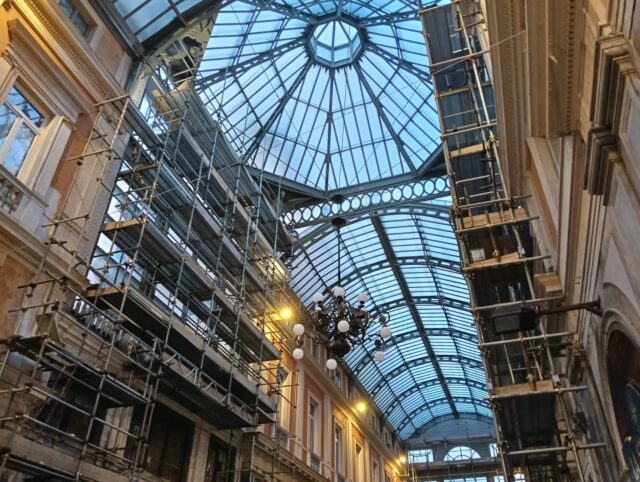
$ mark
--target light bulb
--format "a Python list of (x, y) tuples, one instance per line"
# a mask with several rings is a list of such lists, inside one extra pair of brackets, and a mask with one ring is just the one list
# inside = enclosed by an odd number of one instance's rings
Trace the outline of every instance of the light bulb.
[(329, 358), (326, 362), (326, 366), (329, 370), (333, 370), (336, 369), (337, 365), (337, 361), (333, 358)]
[(320, 293), (315, 293), (312, 298), (313, 302), (317, 303), (321, 303), (322, 302), (324, 298), (322, 294)]
[(345, 293), (345, 289), (339, 286), (333, 289), (333, 295), (336, 297), (344, 297)]
[(304, 334), (305, 330), (304, 325), (300, 324), (301, 323), (298, 323), (294, 324), (292, 329), (295, 336), (301, 336)]
[(292, 354), (294, 359), (299, 360), (300, 360), (303, 358), (304, 354), (303, 350), (299, 347), (294, 349)]
[(380, 331), (380, 336), (383, 338), (389, 338), (391, 335), (391, 331), (389, 327), (385, 326), (383, 326)]
[(340, 320), (337, 325), (338, 331), (342, 333), (346, 333), (350, 328), (348, 321), (344, 320)]
[(368, 300), (368, 295), (365, 293), (360, 293), (358, 296), (357, 300), (362, 303), (366, 303)]
[(377, 362), (381, 362), (384, 360), (385, 356), (384, 352), (380, 350), (374, 352), (374, 360)]

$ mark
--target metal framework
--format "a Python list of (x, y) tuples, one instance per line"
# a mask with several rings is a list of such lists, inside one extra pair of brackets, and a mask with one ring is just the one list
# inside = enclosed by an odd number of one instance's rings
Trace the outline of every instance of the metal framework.
[[(221, 115), (221, 124), (234, 147), (254, 167), (288, 178), (313, 189), (319, 194), (339, 189), (343, 190), (390, 177), (419, 174), (421, 166), (432, 161), (431, 154), (439, 148), (437, 121), (431, 100), (420, 94), (423, 89), (430, 89), (430, 80), (424, 57), (420, 55), (423, 42), (415, 5), (408, 1), (370, 2), (355, 0), (336, 2), (292, 2), (284, 1), (225, 2), (217, 16), (215, 27), (201, 66), (202, 77), (197, 88), (210, 99), (210, 110), (215, 115)], [(346, 30), (357, 33), (359, 52), (335, 66), (328, 66), (324, 56), (336, 52), (346, 56)], [(323, 35), (321, 52), (313, 45)], [(343, 26), (336, 30), (326, 25), (336, 23)]]
[[(427, 201), (417, 202), (409, 195), (405, 200), (400, 196), (388, 205), (362, 214), (360, 207), (346, 202), (337, 206), (326, 204), (304, 208), (310, 215), (314, 212), (326, 219), (333, 212), (345, 213), (351, 219), (343, 234), (343, 251), (348, 253), (347, 262), (348, 272), (342, 282), (350, 292), (367, 291), (376, 304), (370, 308), (372, 315), (384, 311), (392, 312), (393, 336), (386, 350), (387, 354), (384, 363), (376, 364), (371, 357), (372, 347), (366, 346), (347, 356), (347, 363), (402, 438), (409, 437), (425, 423), (447, 414), (474, 414), (485, 418), (490, 416), (490, 408), (484, 399), (486, 387), (464, 283), (458, 262), (448, 205), (432, 205)], [(292, 286), (304, 301), (317, 291), (328, 293), (337, 276), (332, 258), (337, 251), (337, 239), (326, 225), (308, 226), (295, 246)], [(301, 216), (290, 212), (303, 224), (308, 222)], [(371, 197), (375, 192), (361, 196)]]
[[(416, 3), (405, 0), (386, 2), (357, 0), (304, 2), (254, 0), (223, 2), (193, 85), (207, 108), (251, 173), (262, 181), (307, 199), (282, 214), (286, 224), (300, 236), (293, 250), (285, 250), (285, 258), (293, 269), (293, 287), (306, 304), (315, 290), (327, 293), (336, 279), (331, 259), (337, 251), (335, 237), (326, 230), (335, 215), (350, 218), (344, 241), (349, 268), (345, 276), (348, 291), (366, 291), (377, 304), (372, 311), (393, 310), (394, 338), (384, 365), (372, 363), (369, 346), (354, 351), (346, 362), (356, 368), (367, 390), (382, 387), (375, 400), (400, 430), (400, 437), (409, 437), (425, 423), (449, 414), (490, 417), (483, 390), (484, 380), (471, 317), (466, 310), (469, 304), (451, 224), (448, 182), (442, 176), (442, 153), (431, 82)], [(205, 2), (166, 0), (168, 10), (151, 10), (149, 0), (112, 1), (133, 34), (144, 44), (155, 37), (154, 29), (165, 29), (203, 7)], [(330, 65), (312, 42), (325, 32), (348, 31), (358, 30), (359, 49), (348, 61)], [(339, 50), (345, 41), (324, 36), (320, 44)], [(336, 193), (346, 196), (344, 202), (318, 201)], [(326, 29), (328, 22), (340, 22), (349, 29)], [(222, 175), (235, 170), (235, 166), (218, 166)], [(425, 388), (405, 394), (406, 384)], [(425, 358), (425, 346), (431, 349)]]
[[(48, 228), (47, 248), (34, 279), (24, 286), (24, 303), (18, 311), (18, 334), (0, 341), (2, 360), (0, 367), (0, 400), (4, 411), (0, 423), (1, 472), (16, 471), (58, 480), (107, 479), (114, 472), (129, 480), (138, 480), (144, 468), (149, 432), (158, 398), (173, 400), (220, 428), (251, 427), (274, 421), (282, 333), (279, 309), (288, 299), (288, 271), (277, 255), (291, 243), (280, 219), (280, 195), (249, 175), (245, 164), (230, 156), (222, 135), (185, 78), (179, 89), (168, 77), (146, 67), (137, 86), (135, 99), (125, 96), (96, 105), (95, 122), (82, 152), (66, 159), (77, 166), (74, 180), (82, 175), (96, 180), (94, 201), (88, 206), (78, 206), (70, 188), (58, 215), (43, 227)], [(51, 466), (42, 465), (36, 455), (41, 450), (51, 451)], [(50, 267), (60, 259), (67, 260), (67, 271), (59, 275)], [(22, 334), (35, 319), (37, 333)], [(97, 237), (95, 252), (82, 244)]]
[[(440, 120), (445, 157), (452, 193), (452, 209), (465, 275), (467, 279), (489, 390), (503, 472), (509, 481), (517, 480), (521, 473), (530, 481), (586, 481), (580, 451), (603, 447), (601, 443), (593, 442), (585, 429), (576, 426), (575, 417), (579, 417), (580, 408), (569, 400), (570, 393), (587, 387), (571, 383), (576, 376), (568, 377), (565, 371), (569, 359), (581, 355), (574, 348), (574, 334), (559, 328), (554, 314), (568, 309), (593, 308), (592, 304), (555, 308), (534, 312), (527, 306), (552, 305), (557, 299), (537, 296), (536, 283), (540, 274), (544, 273), (543, 256), (537, 254), (534, 242), (529, 233), (532, 218), (524, 210), (521, 199), (511, 198), (503, 181), (497, 138), (495, 132), (496, 116), (482, 33), (484, 22), (480, 4), (475, 0), (459, 0), (448, 6), (424, 10), (421, 14), (425, 32)], [(502, 325), (499, 316), (511, 313), (515, 327)]]

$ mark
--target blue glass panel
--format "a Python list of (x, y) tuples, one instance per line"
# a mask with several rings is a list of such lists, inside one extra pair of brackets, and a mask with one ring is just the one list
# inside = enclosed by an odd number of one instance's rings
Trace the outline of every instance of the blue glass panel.
[[(226, 3), (219, 13), (200, 70), (204, 88), (202, 96), (212, 113), (221, 114), (223, 126), (239, 153), (255, 166), (323, 191), (355, 185), (411, 172), (422, 164), (439, 145), (438, 117), (434, 107), (423, 35), (414, 2), (353, 1), (349, 2), (282, 0), (263, 3), (260, 7), (238, 1)], [(280, 62), (289, 53), (306, 67), (294, 76), (293, 85), (271, 76), (269, 70), (274, 68), (281, 73), (290, 62)], [(256, 97), (249, 83), (264, 74), (271, 93), (267, 98), (279, 106), (273, 110), (261, 105), (266, 99)], [(150, 18), (121, 7), (123, 13), (141, 22)], [(223, 93), (230, 88), (247, 94), (231, 99)], [(400, 13), (416, 14), (409, 17), (396, 17)], [(251, 106), (244, 109), (237, 102)], [(282, 89), (275, 89), (272, 84), (280, 85)], [(245, 67), (253, 57), (256, 61)]]

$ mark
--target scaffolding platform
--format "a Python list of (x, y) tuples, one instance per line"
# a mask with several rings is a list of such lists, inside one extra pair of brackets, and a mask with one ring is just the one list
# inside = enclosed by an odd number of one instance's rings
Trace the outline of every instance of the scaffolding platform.
[[(107, 309), (111, 309), (122, 306), (122, 312), (125, 316), (124, 320), (154, 336), (164, 337), (168, 334), (167, 343), (185, 353), (193, 353), (193, 358), (199, 358), (202, 347), (207, 346), (207, 339), (214, 336), (201, 327), (191, 327), (186, 323), (171, 315), (165, 308), (151, 300), (137, 288), (131, 286), (127, 288), (110, 287), (90, 289), (86, 293), (86, 297), (91, 300), (95, 300), (97, 305)], [(240, 344), (243, 354), (251, 363), (260, 360), (275, 360), (279, 358), (280, 352), (272, 343), (265, 339), (263, 333), (245, 316), (239, 316), (238, 337), (242, 340)], [(234, 343), (232, 328), (228, 326), (224, 329), (215, 329), (215, 336), (230, 344)], [(236, 317), (231, 313), (228, 317), (220, 316), (220, 323), (236, 323)], [(200, 314), (204, 316), (210, 316), (209, 312)], [(216, 355), (222, 359), (221, 354)]]

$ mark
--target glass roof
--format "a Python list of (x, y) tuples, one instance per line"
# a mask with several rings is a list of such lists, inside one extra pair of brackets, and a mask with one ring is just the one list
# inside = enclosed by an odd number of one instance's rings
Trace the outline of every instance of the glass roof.
[(330, 191), (399, 175), (415, 173), (440, 144), (437, 115), (433, 102), (424, 41), (416, 3), (408, 0), (348, 1), (250, 1), (223, 2), (200, 68), (199, 89), (212, 114), (219, 118), (233, 146), (252, 165), (321, 191)]
[(348, 64), (354, 61), (357, 55), (361, 51), (362, 43), (360, 30), (356, 26), (341, 20), (329, 20), (331, 21), (321, 23), (315, 26), (309, 40), (309, 44), (315, 60), (330, 67), (337, 67)]
[[(455, 413), (490, 417), (491, 413), (486, 401), (486, 381), (478, 348), (474, 322), (469, 310), (469, 299), (466, 283), (460, 271), (458, 250), (449, 215), (448, 197), (436, 201), (413, 203), (411, 207), (378, 209), (375, 215), (360, 215), (342, 229), (342, 283), (352, 303), (361, 291), (369, 294), (368, 308), (373, 316), (386, 311), (391, 315), (390, 327), (393, 334), (385, 349), (385, 359), (380, 364), (373, 360), (374, 341), (355, 347), (344, 359), (403, 439), (409, 438), (425, 424), (438, 417)], [(301, 243), (300, 251), (295, 258), (293, 272), (293, 288), (309, 307), (314, 293), (321, 292), (326, 296), (337, 283), (337, 236), (332, 227), (324, 225), (300, 229)], [(427, 342), (436, 358), (428, 356)], [(373, 326), (372, 331), (378, 331), (380, 326)], [(424, 329), (425, 339), (419, 332)]]
[(162, 30), (177, 20), (183, 26), (186, 22), (187, 14), (200, 9), (210, 3), (210, 0), (111, 0), (112, 3), (128, 25), (139, 41), (143, 42), (158, 32)]
[[(339, 207), (325, 202), (290, 212), (287, 220), (300, 233), (292, 271), (292, 286), (309, 307), (314, 292), (328, 294), (337, 282), (337, 236), (328, 220), (337, 213), (350, 219), (342, 232), (343, 284), (351, 301), (361, 292), (369, 293), (368, 307), (374, 314), (387, 311), (393, 335), (385, 351), (385, 360), (379, 364), (372, 359), (373, 342), (354, 348), (345, 360), (403, 439), (409, 438), (424, 426), (447, 415), (492, 416), (486, 400), (486, 386), (465, 281), (460, 271), (459, 254), (449, 215), (446, 178), (420, 179), (421, 167), (439, 147), (440, 136), (418, 8), (446, 2), (397, 0), (352, 1), (298, 0), (226, 0), (220, 9), (195, 84), (210, 113), (218, 120), (243, 161), (323, 193), (340, 188), (348, 197)], [(209, 1), (177, 0), (111, 0), (141, 42), (200, 9)]]

